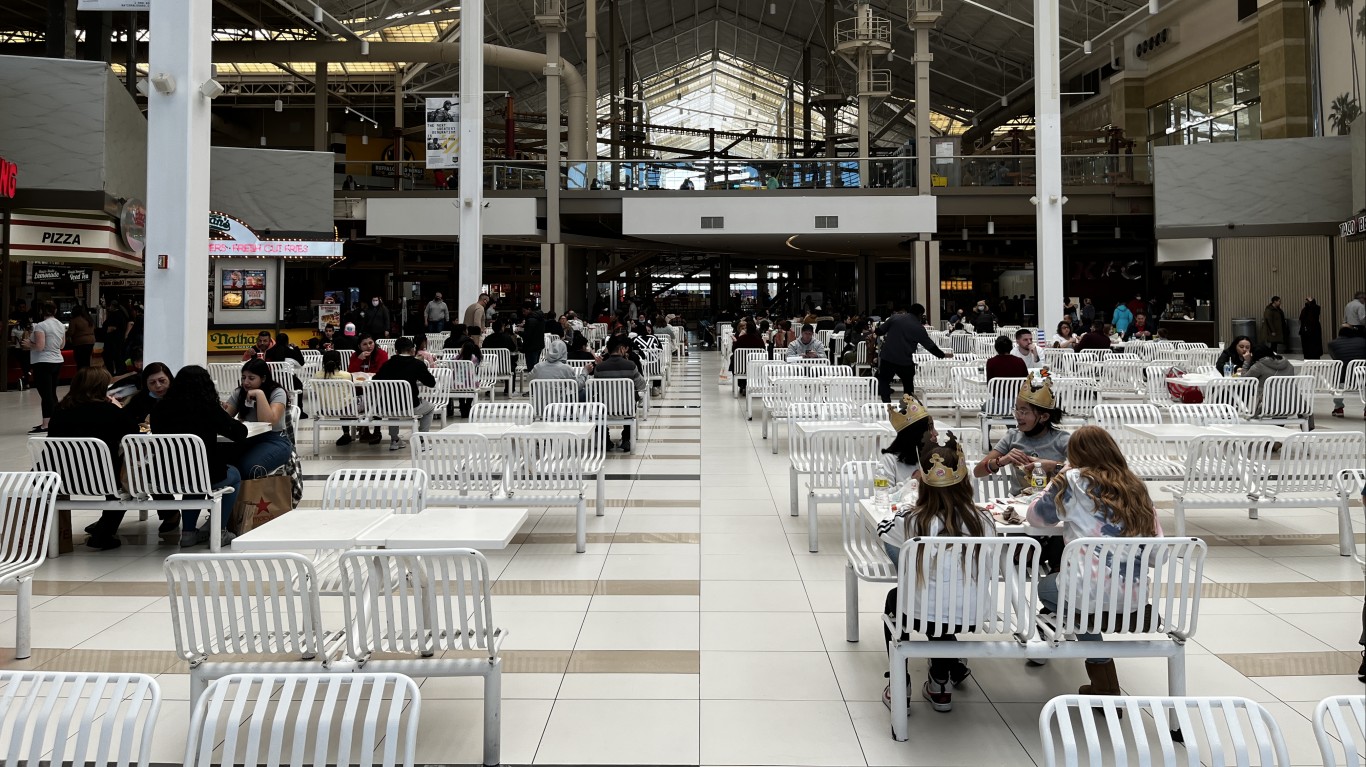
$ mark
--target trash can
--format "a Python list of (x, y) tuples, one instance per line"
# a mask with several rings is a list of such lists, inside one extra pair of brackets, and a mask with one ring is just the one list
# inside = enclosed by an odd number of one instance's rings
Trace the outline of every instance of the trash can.
[(1257, 343), (1257, 320), (1254, 318), (1233, 318), (1232, 325), (1233, 337), (1244, 336), (1249, 337), (1254, 345)]

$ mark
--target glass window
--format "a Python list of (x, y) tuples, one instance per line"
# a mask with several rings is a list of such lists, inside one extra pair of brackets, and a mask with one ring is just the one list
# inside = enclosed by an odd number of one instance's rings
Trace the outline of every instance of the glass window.
[(1210, 123), (1204, 123), (1199, 125), (1190, 127), (1186, 130), (1187, 142), (1189, 144), (1206, 143), (1210, 141)]
[(1163, 102), (1149, 110), (1149, 135), (1158, 135), (1165, 134), (1167, 130), (1171, 127), (1169, 106), (1167, 102)]
[(1235, 113), (1238, 141), (1260, 140), (1260, 104), (1257, 103)]
[(1240, 104), (1245, 104), (1260, 98), (1259, 67), (1254, 65), (1234, 74), (1236, 89), (1236, 101)]
[(1216, 115), (1223, 114), (1231, 110), (1235, 105), (1234, 92), (1234, 79), (1231, 75), (1215, 81), (1211, 84), (1211, 113)]
[(1188, 117), (1186, 96), (1183, 94), (1170, 100), (1169, 103), (1171, 126), (1179, 128), (1185, 125), (1189, 122)]
[(1197, 87), (1188, 93), (1188, 124), (1200, 122), (1207, 118), (1210, 114), (1210, 99), (1209, 84)]
[(1214, 118), (1210, 123), (1211, 141), (1216, 142), (1232, 142), (1237, 140), (1235, 121), (1235, 114), (1231, 113)]

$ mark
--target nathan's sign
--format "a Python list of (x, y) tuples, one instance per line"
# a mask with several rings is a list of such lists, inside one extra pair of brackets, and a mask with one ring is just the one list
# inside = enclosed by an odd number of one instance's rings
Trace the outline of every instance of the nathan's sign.
[(18, 185), (18, 169), (16, 164), (3, 158), (0, 158), (0, 198), (12, 199), (16, 196)]
[(1366, 212), (1355, 217), (1351, 218), (1340, 224), (1340, 236), (1345, 238), (1354, 237), (1362, 237), (1366, 236)]
[(217, 258), (249, 257), (263, 257), (305, 259), (311, 258), (338, 259), (343, 256), (343, 243), (339, 241), (313, 241), (297, 239), (262, 238), (253, 229), (234, 217), (218, 212), (211, 212), (209, 218), (210, 239), (208, 247), (209, 256)]

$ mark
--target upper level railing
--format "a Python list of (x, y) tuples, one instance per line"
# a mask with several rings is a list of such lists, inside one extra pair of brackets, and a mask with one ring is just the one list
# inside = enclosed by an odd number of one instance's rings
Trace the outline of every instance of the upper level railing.
[[(916, 188), (918, 159), (911, 157), (875, 157), (871, 158), (842, 158), (674, 160), (639, 159), (560, 163), (559, 180), (561, 190), (695, 190)], [(1031, 155), (976, 155), (931, 157), (931, 179), (935, 189), (986, 187), (1033, 187), (1036, 181), (1035, 158)], [(422, 161), (384, 162), (347, 161), (337, 164), (336, 185), (338, 189), (373, 190), (457, 190), (457, 170), (434, 171), (425, 169)], [(1062, 159), (1064, 186), (1115, 186), (1152, 183), (1151, 157), (1147, 155), (1085, 155), (1065, 155)], [(485, 159), (483, 189), (532, 191), (545, 189), (546, 170), (544, 161), (506, 159)], [(866, 165), (866, 182), (860, 177), (861, 166)], [(395, 173), (403, 174), (402, 184), (396, 184)]]

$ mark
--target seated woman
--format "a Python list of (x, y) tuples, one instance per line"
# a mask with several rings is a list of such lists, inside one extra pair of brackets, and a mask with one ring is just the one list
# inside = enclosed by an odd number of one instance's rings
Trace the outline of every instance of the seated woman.
[[(116, 477), (121, 477), (122, 460), (120, 450), (120, 442), (123, 436), (139, 432), (137, 424), (125, 414), (119, 406), (110, 401), (107, 392), (111, 377), (103, 367), (86, 367), (77, 370), (69, 390), (57, 405), (52, 415), (47, 436), (55, 438), (96, 438), (108, 445)], [(125, 513), (121, 510), (105, 510), (98, 521), (84, 528), (90, 536), (86, 545), (98, 550), (109, 550), (122, 546), (117, 531)]]
[(415, 335), (413, 338), (415, 345), (415, 356), (426, 364), (429, 369), (433, 367), (438, 363), (435, 355), (428, 351), (428, 340), (425, 333)]
[(882, 450), (881, 465), (877, 473), (888, 478), (890, 482), (889, 496), (898, 500), (907, 496), (911, 480), (918, 478), (920, 470), (919, 459), (921, 451), (926, 444), (937, 444), (938, 433), (935, 428), (934, 419), (918, 400), (908, 395), (903, 395), (900, 406), (888, 405), (888, 415), (896, 436), (888, 447)]
[[(756, 330), (752, 320), (742, 318), (738, 323), (735, 337), (732, 344), (732, 349), (752, 349), (758, 351), (764, 351), (764, 343), (762, 338)], [(748, 376), (744, 381), (738, 382), (739, 393), (743, 396), (747, 391)], [(733, 353), (728, 368), (734, 374), (734, 357)]]
[[(1067, 462), (1062, 471), (1031, 504), (1026, 515), (1028, 524), (1040, 527), (1062, 525), (1064, 542), (1091, 537), (1155, 537), (1163, 534), (1146, 484), (1131, 471), (1117, 443), (1103, 428), (1087, 425), (1076, 430), (1067, 446)], [(1085, 666), (1090, 683), (1077, 689), (1080, 695), (1122, 695), (1113, 658), (1087, 658)], [(1104, 591), (1110, 593), (1113, 580), (1119, 579), (1132, 589), (1140, 588), (1145, 569), (1140, 559), (1129, 562), (1110, 562), (1086, 570), (1105, 580)], [(1056, 571), (1040, 581), (1038, 593), (1045, 609), (1056, 612), (1060, 587)], [(1102, 641), (1100, 634), (1078, 634), (1079, 641)], [(1139, 579), (1128, 575), (1138, 573)]]
[(588, 340), (582, 333), (575, 331), (572, 335), (572, 341), (567, 359), (575, 361), (596, 361), (596, 355), (588, 349), (589, 344)]
[(270, 424), (270, 430), (246, 441), (244, 452), (235, 463), (242, 477), (248, 479), (263, 477), (286, 465), (292, 453), (292, 445), (285, 433), (288, 393), (285, 388), (271, 378), (269, 366), (264, 360), (249, 360), (242, 366), (241, 383), (224, 404), (227, 413), (245, 422)]
[(1065, 320), (1058, 323), (1056, 332), (1050, 342), (1051, 348), (1057, 348), (1072, 349), (1080, 340), (1079, 336), (1074, 335), (1071, 323)]
[(152, 411), (165, 395), (171, 385), (172, 374), (168, 366), (159, 362), (152, 362), (142, 368), (140, 376), (140, 388), (123, 406), (123, 413), (136, 425), (146, 421)]
[[(192, 434), (198, 436), (205, 445), (209, 478), (214, 489), (229, 487), (234, 491), (221, 499), (223, 542), (228, 543), (233, 536), (225, 530), (230, 523), (242, 477), (238, 468), (229, 461), (230, 450), (236, 446), (220, 443), (217, 438), (223, 436), (235, 443), (245, 442), (247, 435), (246, 427), (227, 413), (220, 401), (211, 376), (203, 367), (192, 365), (180, 369), (160, 404), (151, 412), (150, 421), (152, 432), (160, 434)], [(181, 513), (182, 531), (181, 546), (188, 547), (208, 541), (210, 537), (208, 526), (198, 529), (198, 514)]]
[(1064, 413), (1057, 408), (1050, 382), (1046, 378), (1038, 385), (1032, 373), (1019, 391), (1014, 412), (1017, 428), (1010, 429), (974, 469), (975, 476), (981, 477), (996, 473), (1004, 466), (1012, 467), (1021, 488), (1025, 487), (1034, 463), (1041, 463), (1044, 471), (1051, 476), (1059, 470), (1066, 458), (1069, 433), (1057, 427)]
[(1025, 378), (1029, 373), (1028, 365), (1024, 359), (1013, 354), (1014, 345), (1008, 336), (998, 336), (995, 340), (995, 347), (996, 355), (988, 359), (985, 364), (986, 380), (991, 380), (995, 378), (1008, 377)]
[[(947, 444), (942, 446), (931, 440), (920, 453), (921, 477), (917, 501), (878, 525), (877, 531), (893, 560), (899, 564), (900, 547), (908, 540), (918, 537), (983, 537), (996, 535), (995, 523), (990, 514), (975, 505), (966, 460), (953, 434), (949, 431)], [(973, 625), (965, 617), (976, 612), (976, 607), (964, 593), (965, 572), (958, 562), (930, 563), (923, 574), (923, 597), (932, 606), (928, 612), (929, 624), (923, 627), (918, 619), (909, 628), (925, 633), (929, 641), (957, 641), (954, 630)], [(952, 710), (952, 696), (948, 686), (959, 687), (971, 676), (971, 670), (962, 659), (934, 658), (929, 661), (929, 673), (921, 693), (935, 711), (946, 712)], [(941, 604), (935, 595), (939, 588), (951, 588), (960, 598), (951, 604)], [(884, 612), (895, 618), (898, 591), (894, 587), (887, 595)], [(884, 690), (883, 703), (891, 708), (891, 684)], [(884, 640), (890, 645), (891, 633), (884, 623)], [(940, 633), (945, 626), (954, 627)]]
[(1240, 375), (1242, 370), (1251, 364), (1250, 359), (1252, 355), (1252, 340), (1247, 336), (1237, 336), (1223, 351), (1217, 359), (1215, 365), (1216, 369), (1223, 375), (1231, 375), (1237, 371)]

